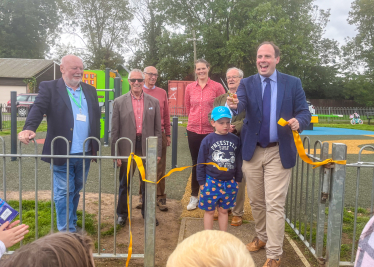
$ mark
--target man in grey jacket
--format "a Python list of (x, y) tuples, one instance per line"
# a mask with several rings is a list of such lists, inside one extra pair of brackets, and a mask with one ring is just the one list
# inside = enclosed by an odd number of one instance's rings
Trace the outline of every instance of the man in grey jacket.
[[(126, 137), (130, 139), (134, 145), (135, 149), (135, 155), (140, 156), (146, 155), (146, 139), (150, 136), (154, 136), (158, 137), (158, 161), (160, 160), (162, 149), (161, 120), (159, 102), (157, 99), (147, 94), (144, 94), (142, 88), (144, 84), (144, 75), (142, 71), (134, 68), (129, 74), (130, 92), (117, 98), (114, 102), (112, 119), (111, 140), (111, 148), (112, 156), (115, 156), (115, 145), (118, 139), (122, 137)], [(117, 210), (118, 219), (117, 223), (122, 226), (125, 226), (128, 215), (127, 202), (128, 187), (127, 180), (127, 161), (118, 159), (117, 166), (120, 167), (120, 174), (119, 178), (120, 182), (119, 194)], [(118, 146), (117, 155), (122, 156), (129, 156), (131, 152), (131, 144), (126, 140), (120, 140)], [(141, 180), (141, 187), (143, 202), (145, 197), (145, 183)], [(144, 219), (144, 204), (141, 211)], [(157, 220), (155, 225), (158, 225)]]

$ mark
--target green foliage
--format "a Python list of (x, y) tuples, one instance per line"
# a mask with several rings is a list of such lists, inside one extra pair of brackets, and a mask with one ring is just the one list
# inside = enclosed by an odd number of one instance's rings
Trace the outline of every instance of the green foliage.
[(322, 127), (337, 128), (354, 129), (359, 130), (374, 131), (374, 125), (361, 124), (351, 125), (351, 124), (347, 122), (343, 124), (315, 124), (315, 127)]
[(37, 82), (35, 77), (30, 77), (32, 78), (27, 78), (22, 81), (28, 86), (28, 88), (30, 93), (35, 93), (35, 90)]
[[(11, 133), (10, 126), (11, 128), (11, 122), (9, 121), (4, 121), (3, 124), (3, 126), (5, 130), (0, 131), (0, 136), (4, 136), (12, 134)], [(37, 129), (36, 132), (46, 132), (47, 130), (47, 122), (44, 121), (43, 120)], [(25, 121), (17, 121), (17, 134), (22, 131), (25, 123)]]
[[(354, 214), (355, 209), (352, 207), (348, 207), (343, 209), (343, 236), (340, 253), (340, 261), (349, 261), (351, 256), (352, 248), (352, 244), (354, 225)], [(370, 212), (363, 208), (358, 207), (357, 212), (355, 243), (357, 244), (362, 231), (366, 224), (370, 218)], [(299, 237), (291, 227), (291, 226), (286, 223), (285, 231), (291, 238), (295, 240), (300, 241)], [(313, 224), (312, 239), (312, 245), (314, 246), (316, 239), (316, 223)], [(306, 234), (307, 240), (309, 243), (310, 235), (310, 223), (308, 222), (306, 230)], [(302, 221), (300, 227), (303, 236), (305, 232), (305, 225)], [(324, 238), (323, 242), (325, 248), (327, 241), (327, 233), (325, 230)], [(329, 214), (329, 209), (326, 207), (325, 211), (326, 219)], [(299, 221), (296, 221), (295, 229), (299, 229)], [(328, 226), (325, 224), (325, 228)]]
[(75, 33), (76, 29), (83, 34), (84, 39), (87, 40), (86, 51), (82, 54), (88, 69), (99, 69), (102, 65), (116, 70), (119, 65), (123, 64), (124, 60), (120, 53), (126, 52), (124, 48), (124, 44), (129, 33), (129, 24), (132, 19), (132, 15), (128, 0), (62, 0), (64, 5), (63, 13), (65, 18), (65, 28)]
[(351, 74), (351, 75), (347, 77), (345, 82), (344, 85), (344, 91), (346, 98), (350, 98), (355, 100), (356, 101), (361, 104), (363, 104), (369, 107), (373, 107), (374, 105), (374, 80), (367, 75), (363, 75)]
[(342, 49), (343, 53), (342, 57), (343, 61), (342, 67), (345, 71), (345, 76), (344, 93), (346, 98), (353, 99), (359, 103), (368, 106), (374, 106), (374, 70), (374, 12), (374, 1), (370, 0), (354, 0), (351, 6), (351, 10), (349, 13), (348, 23), (356, 26), (358, 33), (354, 38), (347, 38), (347, 42)]
[[(23, 244), (32, 243), (35, 239), (35, 213), (36, 213), (34, 200), (22, 200), (22, 223), (29, 225), (29, 232), (23, 240)], [(51, 232), (51, 201), (38, 201), (38, 238), (43, 237)], [(94, 216), (96, 215), (86, 213), (85, 220), (85, 229), (88, 234), (92, 235), (96, 233), (96, 230)], [(19, 211), (19, 201), (9, 200), (8, 204), (18, 211)], [(81, 227), (82, 225), (82, 212), (78, 210), (77, 214), (78, 218), (77, 225)], [(56, 218), (56, 214), (54, 211), (54, 222), (53, 231), (56, 232), (57, 230)], [(19, 243), (10, 248), (9, 250), (14, 250), (20, 247)], [(19, 220), (19, 214), (15, 219), (15, 220)]]
[(60, 22), (60, 18), (58, 5), (59, 1), (49, 0), (4, 0), (0, 2), (0, 57), (11, 58), (44, 58), (54, 40)]
[(353, 38), (349, 41), (354, 42), (354, 49), (358, 51), (359, 58), (364, 62), (368, 68), (365, 69), (365, 73), (373, 78), (374, 60), (374, 12), (373, 14), (374, 6), (374, 1), (370, 0), (356, 0), (352, 2), (351, 10), (349, 13), (348, 23), (355, 26), (359, 33)]
[[(101, 232), (101, 236), (113, 236), (114, 234), (114, 226), (111, 226), (108, 230), (102, 231)], [(121, 226), (117, 224), (116, 226), (116, 230), (118, 234), (119, 229), (120, 231)]]
[(281, 71), (301, 78), (307, 97), (334, 98), (343, 97), (340, 88), (342, 80), (338, 78), (339, 66), (336, 62), (340, 52), (336, 41), (321, 38), (330, 15), (329, 11), (320, 10), (314, 6), (312, 0), (250, 1), (241, 0), (233, 1), (221, 0), (211, 1), (159, 0), (152, 2), (152, 7), (146, 5), (142, 12), (147, 19), (142, 23), (146, 29), (137, 41), (144, 44), (138, 48), (130, 63), (131, 67), (143, 68), (148, 65), (155, 65), (161, 75), (158, 82), (162, 87), (167, 87), (167, 80), (194, 80), (193, 51), (193, 42), (186, 40), (191, 37), (191, 31), (195, 29), (198, 40), (197, 45), (197, 58), (204, 58), (211, 63), (210, 77), (214, 80), (221, 82), (220, 78), (224, 78), (227, 68), (235, 66), (241, 68), (246, 76), (256, 74), (256, 56), (257, 46), (264, 41), (273, 41), (281, 48), (281, 60), (277, 68)]

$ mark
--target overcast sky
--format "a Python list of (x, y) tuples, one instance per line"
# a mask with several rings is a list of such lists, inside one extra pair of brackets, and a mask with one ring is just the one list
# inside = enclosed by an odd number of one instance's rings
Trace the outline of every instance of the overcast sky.
[(344, 38), (349, 37), (354, 37), (357, 33), (354, 26), (348, 24), (347, 20), (349, 11), (350, 11), (352, 0), (316, 0), (315, 4), (319, 6), (320, 9), (326, 9), (324, 10), (330, 9), (330, 20), (326, 27), (325, 38), (334, 39), (338, 41), (341, 45), (345, 44)]

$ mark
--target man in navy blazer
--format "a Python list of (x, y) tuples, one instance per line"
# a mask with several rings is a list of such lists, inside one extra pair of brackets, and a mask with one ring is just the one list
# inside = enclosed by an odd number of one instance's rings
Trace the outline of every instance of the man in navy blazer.
[[(256, 226), (256, 237), (247, 245), (248, 251), (257, 251), (266, 247), (267, 260), (263, 266), (280, 267), (285, 226), (284, 213), (285, 202), (292, 169), (296, 161), (296, 149), (293, 137), (292, 130), (302, 131), (309, 125), (311, 117), (300, 79), (277, 71), (276, 67), (280, 59), (280, 52), (278, 47), (271, 42), (264, 42), (257, 48), (257, 64), (258, 73), (242, 80), (237, 91), (237, 98), (227, 97), (227, 104), (235, 114), (246, 109), (246, 116), (241, 134), (243, 165), (242, 169), (247, 179), (247, 189)], [(285, 128), (276, 123), (281, 118), (287, 120), (288, 124)]]
[[(99, 121), (101, 115), (99, 107), (96, 89), (88, 84), (82, 82), (83, 70), (83, 63), (81, 59), (73, 55), (68, 55), (62, 58), (60, 68), (63, 77), (57, 80), (40, 83), (39, 89), (39, 93), (28, 116), (23, 129), (18, 136), (19, 140), (26, 144), (35, 137), (35, 133), (45, 113), (47, 116), (47, 133), (43, 149), (43, 155), (51, 155), (51, 142), (57, 136), (62, 136), (66, 138), (68, 143), (62, 139), (55, 140), (53, 150), (53, 155), (82, 155), (83, 151), (87, 155), (96, 155), (99, 147), (98, 141), (90, 139), (86, 142), (83, 148), (84, 142), (88, 137), (94, 137), (99, 139), (100, 126)], [(80, 195), (79, 193), (86, 181), (90, 165), (90, 160), (85, 158), (85, 178), (83, 182), (83, 159), (71, 158), (69, 164), (69, 231), (77, 232), (77, 217), (76, 213)], [(66, 158), (54, 158), (53, 161), (54, 199), (57, 217), (57, 226), (59, 231), (67, 231), (66, 210), (66, 184), (67, 162)], [(42, 158), (43, 161), (51, 163), (51, 158)]]

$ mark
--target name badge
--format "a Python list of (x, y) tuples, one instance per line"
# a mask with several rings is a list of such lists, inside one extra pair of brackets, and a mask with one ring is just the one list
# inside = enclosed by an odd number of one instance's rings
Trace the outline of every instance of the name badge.
[(77, 114), (76, 120), (85, 122), (86, 120), (86, 116), (82, 114)]
[(8, 203), (1, 199), (0, 200), (0, 225), (4, 224), (7, 221), (11, 222), (18, 214), (18, 212), (11, 207)]

